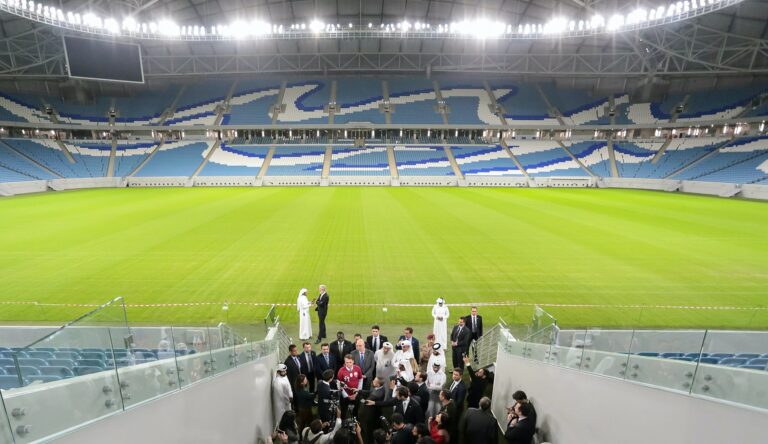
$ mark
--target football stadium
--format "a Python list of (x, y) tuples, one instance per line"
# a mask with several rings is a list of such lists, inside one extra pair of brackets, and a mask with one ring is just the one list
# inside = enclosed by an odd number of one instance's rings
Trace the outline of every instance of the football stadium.
[(768, 3), (761, 0), (155, 0), (0, 0), (0, 443), (465, 443), (470, 444), (765, 443), (768, 409)]

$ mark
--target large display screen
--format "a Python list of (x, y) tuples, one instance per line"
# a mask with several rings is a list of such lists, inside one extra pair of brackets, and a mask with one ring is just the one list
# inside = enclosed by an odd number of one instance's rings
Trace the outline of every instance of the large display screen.
[(64, 36), (64, 42), (69, 77), (110, 81), (144, 83), (140, 45), (131, 43), (118, 43), (110, 41)]

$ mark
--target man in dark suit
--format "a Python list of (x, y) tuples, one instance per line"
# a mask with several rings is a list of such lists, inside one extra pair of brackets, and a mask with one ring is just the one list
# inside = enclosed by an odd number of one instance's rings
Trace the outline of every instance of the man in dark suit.
[(336, 360), (336, 366), (335, 371), (338, 371), (344, 364), (344, 357), (349, 354), (354, 350), (353, 344), (349, 341), (345, 340), (343, 332), (339, 331), (337, 334), (337, 340), (331, 343), (330, 344), (330, 352), (335, 356)]
[(370, 350), (366, 350), (365, 343), (359, 339), (356, 345), (356, 350), (351, 353), (354, 364), (360, 367), (364, 375), (363, 384), (363, 389), (367, 390), (371, 387), (371, 383), (375, 375), (376, 365), (374, 358), (374, 353)]
[(317, 344), (321, 343), (321, 340), (327, 337), (326, 334), (326, 327), (325, 320), (327, 315), (329, 300), (329, 296), (327, 293), (326, 286), (321, 284), (319, 288), (320, 295), (318, 297), (315, 302), (315, 311), (317, 312), (319, 321), (319, 329), (316, 342)]
[(414, 381), (408, 385), (410, 390), (412, 383), (415, 390), (412, 390), (412, 396), (414, 396), (418, 399), (423, 411), (426, 413), (428, 406), (430, 396), (428, 388), (426, 384), (426, 374), (422, 372), (417, 372), (414, 377)]
[(459, 368), (463, 370), (464, 364), (463, 356), (467, 354), (472, 338), (470, 330), (465, 325), (463, 318), (459, 318), (457, 324), (453, 329), (451, 334), (452, 356), (454, 368)]
[(411, 444), (415, 443), (412, 430), (413, 430), (413, 425), (408, 423), (400, 413), (394, 413), (391, 417), (392, 434), (390, 442), (392, 444)]
[(373, 430), (380, 428), (381, 404), (387, 396), (386, 390), (384, 384), (381, 378), (375, 377), (371, 384), (371, 389), (367, 391), (365, 390), (359, 392), (361, 397), (366, 401), (360, 405), (358, 412), (358, 418), (361, 424), (363, 436), (363, 442), (373, 442)]
[(397, 401), (394, 408), (394, 413), (398, 413), (402, 415), (406, 424), (416, 424), (425, 420), (423, 411), (417, 400), (410, 397), (409, 390), (405, 387), (399, 387), (397, 390)]
[[(298, 375), (302, 372), (302, 366), (297, 347), (295, 344), (289, 344), (289, 351), (290, 355), (285, 359), (284, 364), (287, 368), (287, 376), (294, 394), (297, 392), (296, 383), (298, 379)], [(293, 402), (295, 402), (296, 396), (293, 397)]]
[(466, 386), (462, 379), (463, 370), (455, 368), (452, 373), (452, 379), (449, 390), (451, 397), (451, 399), (454, 403), (459, 414), (463, 411), (467, 391)]
[(309, 391), (314, 393), (316, 378), (315, 367), (316, 353), (312, 349), (312, 345), (308, 342), (303, 342), (303, 352), (300, 356), (300, 360), (301, 366), (300, 373), (306, 375), (309, 383)]
[(410, 327), (406, 327), (404, 330), (404, 334), (400, 336), (397, 347), (395, 347), (399, 350), (402, 348), (400, 344), (403, 340), (407, 340), (411, 342), (411, 349), (413, 353), (415, 359), (418, 364), (420, 361), (420, 347), (419, 342), (417, 338), (413, 337), (413, 329)]
[(318, 381), (322, 381), (322, 376), (325, 370), (330, 369), (335, 372), (337, 368), (336, 365), (336, 359), (335, 355), (330, 352), (329, 344), (323, 343), (321, 346), (321, 350), (320, 354), (316, 356), (315, 361), (315, 374)]
[(459, 421), (460, 415), (460, 411), (452, 398), (452, 395), (448, 389), (444, 389), (440, 391), (439, 397), (440, 403), (441, 401), (440, 413), (446, 413), (449, 419), (449, 422), (445, 424), (450, 436), (454, 437), (458, 436)]
[(478, 311), (477, 307), (473, 306), (470, 315), (465, 317), (465, 324), (470, 330), (472, 334), (472, 340), (478, 340), (483, 334), (483, 329), (482, 316), (478, 315)]
[(328, 369), (323, 372), (322, 377), (318, 382), (317, 387), (318, 415), (322, 422), (332, 422), (335, 416), (336, 412), (332, 410), (331, 402), (332, 394), (330, 384), (334, 377), (335, 373), (332, 369)]
[(480, 400), (483, 397), (489, 382), (492, 380), (493, 374), (486, 368), (481, 368), (475, 371), (471, 366), (469, 357), (464, 356), (464, 361), (470, 376), (471, 382), (470, 386), (468, 387), (467, 400), (468, 407), (473, 408), (477, 408)]
[(514, 413), (516, 417), (511, 414), (507, 417), (511, 419), (510, 420), (504, 436), (508, 444), (530, 444), (535, 432), (535, 420), (531, 417), (532, 407), (529, 403), (522, 402), (515, 405)]
[(388, 338), (380, 334), (380, 330), (378, 325), (373, 325), (371, 329), (371, 335), (366, 338), (365, 344), (366, 348), (375, 352), (382, 348), (384, 343), (388, 342)]
[(479, 402), (479, 408), (469, 408), (462, 419), (461, 430), (463, 430), (463, 438), (462, 442), (477, 444), (497, 444), (498, 440), (497, 423), (490, 410), (491, 406), (491, 400), (487, 397), (483, 397)]

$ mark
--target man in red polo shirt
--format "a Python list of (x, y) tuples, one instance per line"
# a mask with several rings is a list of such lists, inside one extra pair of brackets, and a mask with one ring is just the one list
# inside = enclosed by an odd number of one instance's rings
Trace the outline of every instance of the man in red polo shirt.
[(340, 389), (342, 389), (341, 405), (342, 417), (346, 418), (348, 414), (349, 406), (355, 403), (358, 390), (362, 388), (364, 376), (362, 370), (359, 366), (354, 364), (354, 358), (349, 354), (344, 357), (345, 365), (337, 372), (337, 378), (340, 383)]

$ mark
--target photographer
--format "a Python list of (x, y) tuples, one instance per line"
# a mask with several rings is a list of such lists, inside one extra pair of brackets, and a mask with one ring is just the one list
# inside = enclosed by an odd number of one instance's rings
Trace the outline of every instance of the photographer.
[(333, 442), (335, 434), (341, 429), (342, 422), (339, 411), (336, 418), (335, 425), (328, 433), (323, 433), (323, 429), (329, 426), (329, 423), (324, 423), (318, 419), (313, 420), (308, 427), (302, 430), (300, 443), (324, 444)]
[(403, 415), (399, 413), (394, 413), (391, 417), (391, 436), (390, 440), (391, 444), (411, 444), (414, 442), (412, 430), (413, 426), (410, 424), (406, 424)]
[(333, 379), (334, 375), (334, 370), (328, 369), (322, 373), (322, 379), (317, 386), (318, 414), (321, 421), (330, 423), (334, 419), (333, 400), (333, 393), (331, 389), (330, 383)]
[(291, 444), (297, 444), (299, 441), (298, 429), (296, 423), (296, 412), (289, 410), (283, 414), (275, 431), (272, 436), (273, 442), (277, 442)]
[(356, 424), (354, 431), (347, 428), (343, 428), (339, 430), (336, 434), (333, 439), (333, 444), (364, 444), (361, 433), (361, 429), (359, 424)]

